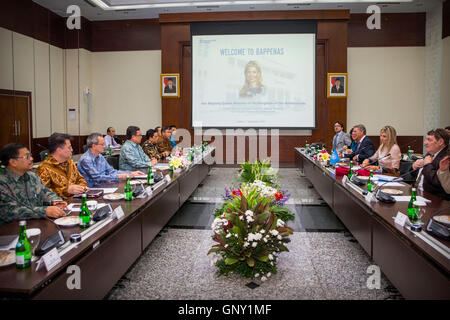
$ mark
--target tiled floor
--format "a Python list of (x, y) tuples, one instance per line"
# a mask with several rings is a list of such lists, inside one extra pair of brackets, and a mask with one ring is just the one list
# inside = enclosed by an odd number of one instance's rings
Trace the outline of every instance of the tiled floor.
[(221, 199), (224, 185), (232, 183), (235, 179), (236, 168), (216, 167), (190, 199), (174, 216), (169, 222), (166, 229), (149, 245), (145, 252), (134, 265), (109, 293), (107, 299), (298, 299), (402, 299), (400, 295), (384, 276), (382, 276), (380, 289), (368, 289), (366, 283), (369, 276), (367, 269), (372, 263), (369, 257), (330, 209), (321, 199), (315, 190), (308, 188), (309, 182), (300, 176), (300, 172), (293, 168), (283, 168), (279, 170), (282, 177), (280, 184), (291, 192), (292, 196), (288, 206), (296, 215), (295, 221), (289, 224), (295, 231), (288, 246), (290, 252), (280, 254), (278, 265), (278, 273), (265, 282), (258, 280), (253, 281), (236, 276), (222, 277), (216, 275), (216, 267), (211, 265), (211, 256), (206, 255), (212, 244), (210, 227), (214, 218), (212, 214), (215, 207)]

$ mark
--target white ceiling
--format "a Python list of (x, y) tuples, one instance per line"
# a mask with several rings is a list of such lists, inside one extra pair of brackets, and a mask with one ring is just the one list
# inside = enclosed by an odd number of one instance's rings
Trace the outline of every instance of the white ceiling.
[[(259, 4), (254, 2), (259, 0), (247, 0), (245, 4), (237, 4), (224, 5), (225, 0), (101, 0), (111, 6), (121, 5), (152, 4), (169, 4), (166, 7), (124, 10), (105, 10), (89, 3), (89, 0), (32, 0), (36, 3), (56, 13), (61, 16), (67, 16), (66, 11), (68, 6), (73, 5), (78, 5), (81, 10), (81, 15), (92, 21), (101, 20), (139, 19), (152, 18), (157, 18), (160, 13), (207, 12), (244, 11), (289, 10), (319, 10), (350, 9), (350, 13), (365, 13), (368, 6), (372, 4), (376, 4), (380, 6), (382, 13), (407, 12), (425, 12), (438, 5), (442, 5), (443, 0), (412, 0), (409, 2), (402, 2), (406, 0), (380, 0), (376, 1), (364, 0), (349, 0), (345, 1), (329, 0), (318, 0), (321, 1), (327, 1), (330, 3), (317, 3), (317, 0), (288, 0), (279, 0), (281, 1), (273, 0), (269, 3)], [(182, 6), (172, 6), (177, 2)], [(235, 1), (225, 1), (232, 4)], [(221, 4), (214, 4), (219, 1)]]

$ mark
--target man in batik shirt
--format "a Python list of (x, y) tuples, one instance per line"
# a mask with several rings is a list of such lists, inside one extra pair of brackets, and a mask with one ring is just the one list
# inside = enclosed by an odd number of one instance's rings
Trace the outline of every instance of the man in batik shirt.
[(33, 159), (28, 149), (22, 143), (10, 143), (3, 148), (0, 153), (0, 160), (2, 165), (6, 167), (0, 175), (0, 225), (16, 220), (43, 218), (46, 216), (53, 218), (57, 218), (65, 214), (63, 210), (68, 205), (57, 194), (48, 189), (34, 172), (30, 171), (33, 166)]
[(158, 134), (155, 130), (151, 129), (149, 129), (146, 133), (146, 139), (147, 139), (144, 143), (142, 147), (143, 151), (147, 154), (147, 156), (151, 159), (161, 160), (164, 156), (165, 155), (160, 154), (156, 145), (156, 143), (158, 139)]
[(53, 133), (49, 139), (49, 148), (50, 154), (39, 166), (36, 171), (38, 175), (49, 189), (55, 192), (64, 199), (68, 199), (74, 195), (86, 193), (89, 189), (83, 176), (79, 172), (74, 162), (71, 158), (72, 154), (71, 137), (70, 135), (59, 133)]

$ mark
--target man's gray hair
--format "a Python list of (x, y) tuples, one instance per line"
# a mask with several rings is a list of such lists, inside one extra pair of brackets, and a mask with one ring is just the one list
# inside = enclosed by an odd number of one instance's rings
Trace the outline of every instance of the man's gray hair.
[(356, 125), (355, 124), (354, 128), (357, 128), (364, 133), (365, 136), (366, 134), (366, 129), (364, 125), (360, 124)]
[(99, 139), (98, 138), (104, 136), (100, 133), (92, 133), (88, 136), (86, 144), (88, 148), (91, 148), (94, 144), (98, 144)]

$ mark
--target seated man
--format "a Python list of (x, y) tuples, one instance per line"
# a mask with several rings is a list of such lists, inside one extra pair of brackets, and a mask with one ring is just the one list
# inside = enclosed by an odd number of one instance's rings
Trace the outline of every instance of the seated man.
[(56, 193), (65, 200), (76, 194), (82, 194), (89, 190), (89, 189), (85, 180), (78, 170), (74, 162), (71, 158), (72, 155), (71, 136), (67, 134), (59, 133), (53, 133), (49, 138), (49, 155), (39, 166), (36, 171), (37, 174), (48, 188)]
[(119, 169), (123, 171), (132, 171), (136, 170), (140, 168), (146, 168), (157, 163), (156, 159), (152, 160), (145, 154), (140, 145), (142, 139), (142, 135), (140, 129), (135, 126), (128, 126), (126, 133), (127, 137), (127, 141), (123, 145), (120, 152)]
[(375, 148), (373, 143), (370, 138), (366, 136), (366, 129), (364, 125), (360, 124), (355, 126), (352, 133), (356, 138), (357, 145), (355, 151), (349, 154), (345, 154), (344, 156), (353, 160), (361, 164), (365, 160), (372, 156), (375, 152)]
[(126, 179), (128, 176), (133, 177), (139, 175), (146, 175), (142, 172), (138, 171), (131, 172), (125, 171), (119, 171), (113, 168), (101, 154), (104, 148), (104, 139), (100, 133), (92, 133), (87, 139), (87, 147), (89, 148), (80, 158), (77, 165), (79, 171), (85, 178), (89, 187), (93, 187), (104, 182), (117, 181), (120, 179)]
[(172, 145), (170, 141), (171, 132), (170, 127), (166, 126), (161, 131), (162, 133), (160, 137), (158, 138), (157, 145), (159, 152), (160, 153), (166, 155), (164, 156), (169, 156), (172, 150)]
[(156, 143), (158, 139), (158, 134), (155, 130), (151, 129), (149, 129), (146, 133), (146, 139), (147, 139), (144, 143), (142, 147), (144, 152), (145, 152), (150, 159), (162, 160), (161, 159), (165, 156), (161, 154), (160, 154), (156, 145)]
[(419, 185), (419, 188), (425, 191), (436, 195), (447, 200), (450, 200), (450, 194), (445, 191), (438, 177), (438, 172), (440, 169), (440, 161), (446, 157), (449, 146), (449, 136), (445, 130), (441, 128), (436, 129), (428, 132), (424, 143), (427, 153), (424, 159), (419, 159), (413, 163), (412, 168), (416, 170), (419, 169), (416, 175), (416, 179)]
[(107, 150), (109, 145), (110, 147), (111, 145), (111, 149), (116, 149), (121, 147), (121, 145), (116, 142), (114, 138), (115, 133), (115, 129), (113, 127), (109, 127), (107, 130), (107, 134), (104, 138), (105, 146), (105, 150)]
[(157, 132), (157, 136), (159, 137), (163, 134), (161, 132), (162, 128), (159, 126), (158, 126), (153, 129)]
[(2, 164), (6, 167), (3, 173), (0, 174), (0, 225), (8, 223), (15, 220), (50, 217), (57, 218), (65, 214), (63, 210), (67, 205), (57, 194), (51, 191), (44, 185), (39, 177), (31, 170), (33, 166), (33, 159), (28, 149), (22, 143), (9, 143), (0, 151), (0, 159)]

